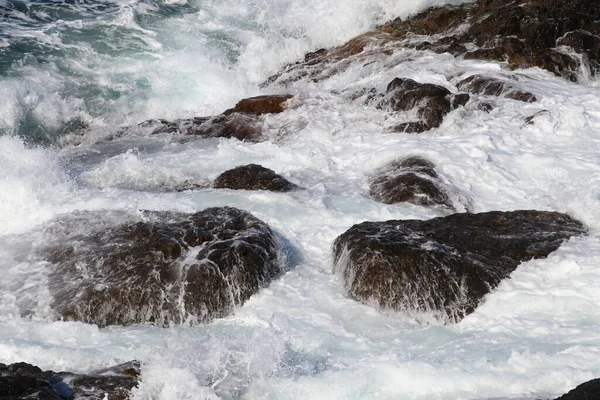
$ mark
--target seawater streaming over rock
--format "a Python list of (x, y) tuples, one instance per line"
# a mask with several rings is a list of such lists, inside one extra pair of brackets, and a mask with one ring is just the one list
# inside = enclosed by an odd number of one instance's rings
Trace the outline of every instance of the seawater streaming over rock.
[(566, 2), (559, 0), (516, 0), (507, 2), (500, 0), (480, 0), (470, 3), (454, 6), (433, 7), (407, 19), (398, 18), (333, 49), (323, 50), (308, 55), (305, 61), (290, 65), (267, 81), (286, 84), (307, 76), (319, 81), (346, 69), (352, 64), (364, 63), (370, 58), (392, 55), (395, 49), (407, 47), (441, 53), (450, 53), (456, 57), (500, 61), (506, 61), (511, 68), (539, 67), (576, 82), (581, 69), (587, 69), (593, 75), (598, 68), (599, 62), (596, 44), (600, 42), (600, 12), (595, 2), (588, 0), (574, 0)]
[(421, 157), (411, 157), (395, 161), (381, 168), (373, 177), (370, 184), (370, 195), (376, 200), (388, 204), (392, 204), (404, 202), (410, 202), (418, 205), (429, 206), (440, 205), (452, 208), (452, 203), (446, 193), (441, 189), (438, 174), (434, 171), (435, 165), (429, 161)]
[(335, 260), (334, 272), (341, 277), (350, 296), (367, 303), (373, 303), (380, 307), (403, 311), (409, 314), (429, 313), (443, 321), (454, 322), (473, 312), (484, 295), (488, 293), (515, 270), (520, 263), (535, 258), (542, 258), (558, 248), (562, 242), (575, 235), (580, 235), (586, 232), (582, 224), (566, 215), (553, 212), (529, 211), (493, 212), (475, 214), (456, 214), (424, 221), (406, 220), (379, 222), (365, 222), (354, 226), (336, 239), (333, 246)]
[(131, 222), (82, 235), (69, 235), (69, 224), (63, 226), (64, 243), (44, 250), (43, 255), (51, 264), (50, 289), (53, 298), (51, 306), (58, 316), (65, 319), (97, 324), (101, 326), (146, 323), (161, 325), (208, 322), (215, 318), (227, 315), (285, 270), (285, 256), (279, 239), (266, 224), (245, 211), (228, 207), (208, 209), (192, 214), (145, 212), (142, 222)]

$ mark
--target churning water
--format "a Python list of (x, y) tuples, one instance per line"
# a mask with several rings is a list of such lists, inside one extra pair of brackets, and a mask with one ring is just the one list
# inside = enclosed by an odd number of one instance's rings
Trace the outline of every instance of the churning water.
[[(593, 80), (576, 85), (537, 69), (519, 71), (519, 83), (538, 97), (536, 104), (495, 98), (492, 113), (467, 108), (451, 112), (440, 128), (421, 135), (386, 134), (387, 113), (349, 100), (344, 91), (367, 87), (384, 88), (396, 75), (444, 85), (453, 91), (452, 80), (470, 70), (501, 77), (507, 74), (497, 63), (463, 60), (405, 49), (365, 67), (356, 65), (318, 84), (303, 79), (286, 88), (259, 85), (284, 65), (302, 58), (307, 51), (338, 44), (386, 20), (415, 12), (439, 1), (346, 0), (94, 1), (90, 0), (34, 1), (0, 0), (0, 363), (25, 361), (47, 369), (83, 372), (135, 359), (142, 361), (142, 381), (134, 396), (140, 399), (427, 399), (550, 398), (600, 374), (600, 241), (600, 90)], [(233, 315), (204, 326), (140, 326), (100, 328), (87, 324), (52, 320), (45, 264), (33, 254), (50, 239), (46, 229), (55, 217), (78, 210), (168, 210), (190, 212), (224, 204), (244, 209), (271, 225), (287, 241), (294, 268), (258, 294)], [(532, 209), (566, 211), (590, 227), (590, 236), (572, 239), (546, 259), (526, 262), (491, 294), (475, 312), (456, 325), (423, 324), (404, 315), (379, 311), (345, 297), (342, 283), (333, 275), (330, 252), (333, 239), (354, 224), (363, 221), (442, 216), (445, 211), (411, 205), (384, 205), (368, 198), (368, 174), (390, 161), (407, 155), (421, 155), (433, 161), (460, 211)], [(230, 139), (187, 139), (171, 135), (131, 135), (111, 141), (98, 140), (107, 132), (151, 118), (169, 119), (217, 114), (252, 94), (294, 93), (288, 111), (264, 118), (272, 140), (253, 144)], [(286, 194), (208, 189), (176, 192), (170, 189), (191, 183), (204, 184), (228, 168), (253, 162), (274, 170), (305, 189)], [(74, 147), (73, 134), (82, 130), (88, 133)], [(77, 228), (84, 231), (101, 222), (91, 219)], [(525, 125), (523, 118), (538, 113), (534, 125)]]

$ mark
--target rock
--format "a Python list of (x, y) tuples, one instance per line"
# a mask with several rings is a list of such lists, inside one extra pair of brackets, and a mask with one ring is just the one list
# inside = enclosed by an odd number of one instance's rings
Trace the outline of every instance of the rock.
[(223, 115), (229, 115), (236, 112), (258, 115), (283, 112), (286, 108), (284, 103), (293, 97), (292, 95), (267, 95), (265, 96), (261, 96), (244, 99), (237, 103), (235, 107), (224, 112)]
[(417, 109), (417, 114), (421, 121), (405, 126), (415, 130), (412, 132), (419, 132), (421, 128), (428, 130), (440, 126), (445, 115), (451, 110), (450, 95), (450, 91), (442, 86), (428, 83), (419, 83), (411, 79), (405, 78), (396, 78), (387, 85), (386, 96), (379, 106), (383, 108), (387, 108), (393, 111), (409, 111), (415, 108)]
[(576, 52), (586, 55), (592, 71), (595, 75), (600, 68), (600, 36), (596, 35), (584, 30), (576, 30), (567, 33), (562, 37), (557, 40), (557, 45), (570, 47)]
[(581, 64), (581, 57), (559, 48), (564, 45), (584, 55), (583, 64), (590, 64), (592, 73), (599, 68), (600, 9), (593, 0), (516, 0), (508, 2), (501, 0), (478, 0), (473, 3), (465, 3), (453, 6), (434, 7), (404, 20), (398, 18), (379, 27), (375, 30), (356, 37), (342, 46), (307, 54), (304, 61), (288, 66), (278, 74), (270, 78), (265, 84), (276, 82), (287, 84), (302, 77), (319, 81), (340, 72), (352, 65), (361, 65), (378, 60), (384, 61), (386, 56), (401, 48), (411, 48), (451, 54), (456, 57), (501, 61), (505, 61), (511, 69), (539, 67), (576, 82)]
[(277, 174), (272, 170), (256, 164), (251, 164), (243, 166), (239, 166), (223, 173), (217, 177), (213, 185), (216, 188), (222, 188), (242, 190), (266, 190), (276, 192), (288, 192), (297, 189), (299, 187)]
[(476, 214), (456, 214), (424, 221), (416, 220), (395, 220), (384, 222), (365, 222), (354, 226), (337, 238), (333, 244), (334, 260), (334, 272), (341, 277), (350, 296), (363, 302), (412, 314), (428, 313), (446, 322), (456, 322), (474, 311), (481, 299), (514, 271), (521, 262), (545, 257), (560, 246), (562, 242), (575, 235), (580, 235), (586, 232), (582, 224), (567, 215), (554, 212), (530, 211), (492, 212)]
[(114, 367), (86, 374), (75, 374), (68, 372), (43, 371), (38, 367), (24, 363), (17, 363), (9, 365), (0, 364), (0, 394), (2, 398), (21, 399), (42, 399), (53, 400), (80, 399), (101, 400), (107, 398), (113, 400), (125, 400), (130, 398), (130, 391), (138, 385), (139, 363), (134, 361)]
[(107, 398), (113, 400), (126, 400), (130, 398), (131, 390), (137, 386), (140, 373), (140, 366), (138, 362), (133, 361), (113, 367), (100, 370), (84, 375), (78, 374), (62, 373), (58, 374), (69, 383), (72, 389), (74, 396), (78, 399), (101, 400)]
[(4, 398), (24, 398), (55, 399), (60, 400), (69, 397), (62, 397), (50, 381), (50, 374), (43, 373), (41, 369), (35, 366), (24, 363), (16, 363), (10, 365), (0, 364), (0, 394)]
[(228, 115), (221, 115), (214, 117), (199, 117), (188, 119), (182, 119), (173, 121), (159, 120), (150, 120), (142, 123), (138, 126), (143, 129), (151, 129), (151, 134), (170, 133), (198, 136), (205, 138), (234, 138), (245, 141), (256, 142), (262, 138), (262, 125), (255, 115), (240, 113), (232, 113)]
[(246, 141), (255, 142), (262, 140), (262, 123), (259, 117), (264, 114), (282, 113), (286, 108), (285, 102), (293, 97), (292, 95), (265, 95), (244, 99), (238, 102), (234, 108), (227, 110), (220, 115), (209, 117), (198, 117), (169, 121), (161, 119), (144, 121), (138, 125), (139, 128), (150, 130), (151, 134), (170, 133), (199, 136), (206, 138), (235, 138)]
[(454, 109), (459, 108), (457, 107), (463, 106), (463, 107), (467, 104), (470, 99), (469, 95), (465, 93), (460, 93), (453, 95), (451, 98), (451, 107)]
[(584, 383), (578, 386), (574, 389), (563, 395), (557, 398), (556, 400), (600, 400), (600, 379), (595, 379)]
[(145, 212), (141, 221), (133, 219), (116, 226), (108, 225), (84, 234), (77, 233), (76, 225), (91, 220), (85, 213), (61, 220), (52, 225), (52, 234), (60, 244), (49, 246), (41, 255), (52, 264), (49, 276), (49, 287), (52, 298), (51, 307), (59, 318), (97, 324), (101, 326), (150, 323), (162, 326), (180, 323), (202, 323), (228, 315), (284, 270), (285, 260), (280, 241), (266, 224), (245, 211), (228, 207), (208, 209), (191, 214), (156, 212)]
[(420, 157), (412, 157), (401, 160), (392, 162), (379, 170), (371, 180), (370, 187), (370, 196), (377, 201), (388, 204), (393, 204), (407, 202), (424, 206), (430, 206), (441, 205), (453, 208), (452, 204), (448, 196), (440, 187), (439, 178), (434, 169), (434, 164)]
[(473, 75), (457, 83), (457, 87), (461, 90), (467, 91), (475, 94), (479, 94), (495, 96), (507, 98), (527, 102), (533, 102), (537, 101), (536, 97), (531, 93), (517, 89), (508, 82), (499, 79), (477, 75)]

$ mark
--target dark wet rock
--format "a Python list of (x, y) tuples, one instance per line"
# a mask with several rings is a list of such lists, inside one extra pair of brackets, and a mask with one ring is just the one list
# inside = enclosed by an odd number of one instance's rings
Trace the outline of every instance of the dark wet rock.
[(139, 124), (138, 128), (149, 130), (151, 134), (170, 133), (198, 136), (206, 138), (235, 138), (241, 140), (255, 142), (262, 139), (262, 121), (259, 117), (265, 114), (281, 113), (286, 109), (285, 102), (293, 97), (292, 95), (265, 95), (244, 99), (237, 103), (235, 107), (226, 111), (220, 115), (208, 117), (196, 117), (171, 121), (160, 119), (145, 121)]
[(113, 400), (125, 400), (130, 398), (131, 390), (138, 385), (139, 363), (134, 361), (110, 368), (85, 374), (76, 374), (65, 372), (42, 371), (39, 367), (24, 363), (17, 363), (9, 365), (0, 364), (0, 398), (7, 399), (31, 399), (64, 400), (78, 399), (101, 400), (107, 398)]
[[(456, 57), (502, 61), (512, 68), (539, 67), (576, 82), (581, 65), (590, 64), (592, 73), (598, 70), (599, 63), (600, 17), (600, 8), (595, 0), (479, 0), (475, 2), (452, 6), (434, 7), (405, 19), (398, 18), (379, 27), (375, 30), (356, 37), (342, 46), (307, 54), (304, 61), (287, 66), (283, 71), (269, 79), (266, 84), (274, 82), (286, 84), (301, 78), (308, 78), (316, 81), (324, 79), (342, 71), (352, 65), (364, 65), (375, 60), (384, 60), (397, 49), (408, 48), (451, 54)], [(585, 55), (583, 59), (572, 51)], [(572, 49), (566, 51), (561, 46)]]
[(298, 186), (277, 174), (272, 170), (256, 164), (251, 164), (243, 166), (239, 166), (223, 173), (217, 177), (213, 185), (216, 188), (222, 188), (244, 190), (266, 190), (276, 192), (286, 192), (298, 189)]
[(583, 54), (587, 56), (592, 72), (596, 73), (600, 68), (600, 36), (596, 35), (584, 30), (576, 30), (567, 33), (557, 41), (557, 44), (561, 46), (567, 46), (574, 50), (575, 52)]
[(62, 399), (70, 397), (62, 397), (54, 387), (50, 380), (51, 374), (45, 373), (38, 367), (24, 363), (16, 363), (10, 365), (0, 364), (0, 397), (7, 398)]
[(575, 235), (580, 235), (586, 232), (582, 224), (567, 215), (554, 212), (530, 211), (492, 212), (476, 214), (456, 214), (424, 221), (416, 220), (395, 220), (384, 222), (365, 222), (354, 226), (336, 239), (333, 246), (335, 261), (334, 271), (341, 276), (350, 296), (361, 301), (381, 307), (406, 312), (410, 314), (429, 313), (446, 322), (454, 322), (473, 312), (483, 297), (514, 271), (521, 262), (545, 257), (556, 249), (566, 240)]
[(516, 88), (509, 82), (495, 78), (478, 75), (473, 75), (459, 82), (457, 86), (460, 90), (467, 91), (476, 94), (488, 95), (507, 98), (527, 102), (533, 102), (537, 101), (536, 97), (531, 93)]
[(74, 215), (52, 225), (52, 233), (61, 244), (50, 246), (42, 254), (50, 263), (49, 287), (52, 298), (51, 306), (59, 318), (97, 324), (101, 326), (151, 323), (162, 326), (174, 323), (203, 323), (229, 314), (283, 271), (285, 259), (282, 255), (280, 241), (266, 224), (245, 211), (228, 207), (208, 209), (191, 214), (156, 212), (145, 212), (141, 221), (130, 220), (119, 225), (109, 224), (87, 233), (77, 233), (77, 221), (89, 221), (90, 215)]
[(131, 390), (137, 386), (140, 373), (140, 366), (138, 362), (133, 361), (108, 368), (95, 371), (89, 374), (84, 375), (80, 374), (60, 373), (60, 376), (66, 381), (68, 381), (71, 388), (76, 399), (103, 400), (106, 394), (110, 400), (126, 400), (130, 398)]
[(432, 129), (440, 126), (443, 121), (444, 116), (451, 110), (450, 91), (443, 86), (427, 83), (420, 83), (408, 78), (394, 78), (388, 85), (384, 99), (379, 106), (394, 111), (409, 111), (415, 109), (420, 121), (406, 126), (404, 130), (411, 129), (415, 132)]
[(442, 205), (452, 208), (452, 204), (448, 196), (441, 187), (438, 176), (434, 169), (434, 164), (427, 160), (420, 157), (412, 157), (393, 162), (383, 167), (372, 177), (370, 185), (370, 196), (377, 201), (388, 204), (393, 204), (405, 202), (426, 206)]
[(243, 113), (256, 115), (280, 113), (286, 110), (285, 102), (293, 97), (292, 95), (267, 95), (263, 96), (260, 96), (244, 99), (237, 103), (235, 107), (224, 112), (223, 115), (229, 115), (235, 113)]
[(470, 99), (469, 95), (465, 93), (460, 93), (453, 95), (451, 98), (451, 107), (454, 109), (459, 108), (457, 107), (463, 106), (463, 107), (467, 104)]
[(600, 379), (595, 379), (590, 381), (583, 383), (567, 393), (554, 400), (600, 400)]
[(241, 140), (253, 142), (259, 141), (262, 136), (262, 125), (255, 115), (242, 113), (232, 113), (228, 115), (221, 115), (214, 117), (199, 117), (188, 119), (182, 119), (173, 121), (159, 120), (151, 120), (141, 123), (138, 127), (143, 128), (150, 129), (152, 134), (167, 133), (174, 133), (188, 135), (199, 136), (205, 138), (235, 138)]

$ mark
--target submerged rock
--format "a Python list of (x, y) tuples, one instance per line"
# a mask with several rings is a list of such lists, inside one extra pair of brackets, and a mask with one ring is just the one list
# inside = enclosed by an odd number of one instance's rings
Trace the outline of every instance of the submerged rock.
[(595, 379), (590, 381), (583, 383), (567, 393), (554, 400), (600, 400), (600, 379)]
[(88, 374), (76, 374), (65, 372), (42, 371), (39, 367), (24, 363), (17, 363), (9, 365), (0, 364), (0, 397), (14, 399), (36, 399), (59, 400), (81, 399), (98, 400), (108, 399), (115, 400), (125, 400), (130, 398), (131, 390), (138, 385), (139, 363), (134, 361), (110, 368), (92, 372)]
[(494, 288), (523, 262), (535, 258), (544, 258), (569, 238), (586, 232), (582, 224), (567, 215), (554, 212), (530, 211), (492, 212), (476, 214), (456, 214), (424, 221), (416, 220), (395, 220), (383, 222), (365, 222), (352, 227), (336, 239), (333, 246), (335, 260), (334, 271), (341, 276), (349, 295), (355, 299), (382, 307), (410, 313), (429, 313), (446, 322), (455, 322), (473, 312), (484, 295)]
[(377, 201), (388, 204), (393, 204), (405, 202), (426, 206), (442, 205), (452, 208), (452, 204), (448, 196), (440, 187), (439, 178), (434, 169), (434, 164), (420, 157), (412, 157), (401, 160), (395, 161), (383, 167), (372, 177), (370, 185), (370, 196)]
[(420, 119), (420, 121), (400, 125), (393, 130), (416, 133), (431, 129), (440, 126), (445, 115), (451, 110), (450, 91), (442, 86), (428, 83), (419, 83), (411, 79), (396, 78), (388, 84), (386, 96), (380, 106), (395, 111), (409, 111), (416, 108), (417, 115)]
[(277, 174), (272, 170), (256, 164), (250, 164), (243, 166), (239, 166), (233, 169), (226, 171), (217, 177), (213, 185), (216, 188), (223, 188), (243, 190), (266, 190), (276, 192), (286, 192), (298, 189), (298, 186)]
[(531, 93), (516, 88), (509, 82), (494, 78), (477, 75), (473, 75), (464, 79), (458, 83), (457, 87), (461, 90), (476, 94), (488, 95), (507, 98), (527, 102), (533, 102), (537, 101), (536, 96)]
[(142, 222), (130, 222), (104, 228), (85, 234), (66, 234), (65, 244), (53, 246), (45, 250), (44, 255), (52, 264), (49, 280), (49, 286), (52, 297), (51, 307), (60, 318), (97, 324), (101, 326), (146, 323), (165, 325), (188, 322), (200, 323), (228, 315), (283, 271), (285, 258), (279, 240), (267, 225), (247, 212), (228, 207), (206, 209), (193, 214), (146, 212)]

